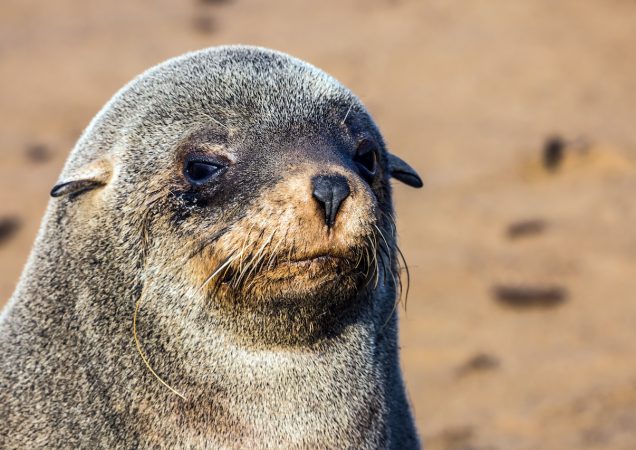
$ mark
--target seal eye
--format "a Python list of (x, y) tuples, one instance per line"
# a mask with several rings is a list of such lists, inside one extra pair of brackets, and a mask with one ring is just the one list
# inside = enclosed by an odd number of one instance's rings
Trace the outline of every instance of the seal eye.
[(210, 162), (202, 161), (191, 161), (186, 164), (185, 173), (186, 178), (193, 184), (199, 185), (208, 181), (222, 169), (222, 166)]
[(377, 147), (371, 141), (363, 140), (359, 145), (356, 151), (356, 153), (353, 159), (359, 168), (363, 177), (370, 179), (376, 175), (377, 171)]

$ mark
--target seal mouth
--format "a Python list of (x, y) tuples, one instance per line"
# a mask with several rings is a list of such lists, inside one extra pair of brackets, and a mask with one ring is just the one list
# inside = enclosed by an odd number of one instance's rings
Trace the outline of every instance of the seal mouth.
[(280, 281), (289, 280), (300, 276), (304, 276), (312, 280), (319, 278), (328, 279), (332, 278), (336, 279), (342, 276), (350, 274), (361, 267), (349, 258), (330, 254), (319, 254), (312, 256), (304, 256), (286, 260), (278, 261), (270, 267), (265, 268), (261, 273), (268, 279), (274, 281)]
[(301, 267), (305, 267), (312, 264), (323, 264), (336, 263), (349, 262), (349, 259), (345, 257), (331, 254), (321, 254), (312, 256), (299, 257), (285, 261), (279, 262), (277, 266)]
[(263, 257), (260, 262), (251, 264), (238, 261), (228, 264), (220, 273), (220, 277), (211, 285), (216, 285), (216, 289), (224, 287), (234, 291), (248, 291), (273, 289), (277, 291), (311, 291), (332, 286), (358, 284), (362, 282), (365, 277), (369, 276), (368, 262), (363, 256), (363, 249), (348, 249), (348, 252), (339, 253), (321, 251), (313, 253), (308, 253), (280, 255), (271, 259)]

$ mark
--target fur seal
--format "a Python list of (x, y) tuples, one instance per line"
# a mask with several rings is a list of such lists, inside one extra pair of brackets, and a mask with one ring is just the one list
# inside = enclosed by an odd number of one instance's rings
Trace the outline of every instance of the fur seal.
[(419, 188), (422, 180), (410, 166), (386, 150), (381, 134), (361, 102), (335, 79), (306, 63), (279, 52), (253, 47), (226, 46), (189, 53), (150, 69), (119, 91), (89, 124), (70, 155), (51, 200), (29, 261), (0, 322), (0, 448), (419, 448), (419, 443), (399, 367), (395, 306), (399, 280), (390, 177)]

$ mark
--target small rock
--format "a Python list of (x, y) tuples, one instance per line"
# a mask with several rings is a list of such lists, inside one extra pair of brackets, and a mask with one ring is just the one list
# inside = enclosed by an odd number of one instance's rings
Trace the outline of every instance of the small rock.
[(217, 24), (215, 19), (211, 15), (205, 14), (200, 14), (195, 16), (193, 20), (193, 25), (194, 29), (201, 33), (210, 34), (217, 30)]
[(21, 221), (17, 218), (13, 217), (9, 217), (0, 219), (0, 245), (12, 238), (15, 233), (19, 230), (21, 226)]
[(39, 143), (27, 145), (26, 151), (26, 155), (28, 159), (32, 162), (37, 163), (44, 163), (49, 161), (52, 157), (52, 153), (49, 148), (46, 144)]
[(554, 136), (547, 139), (544, 145), (543, 152), (543, 167), (550, 171), (556, 171), (563, 161), (565, 155), (566, 143), (560, 136)]
[(547, 285), (545, 286), (522, 286), (498, 285), (493, 288), (494, 297), (500, 303), (508, 307), (519, 309), (542, 308), (552, 308), (560, 305), (567, 300), (568, 294), (566, 289), (560, 286)]
[(507, 228), (507, 233), (508, 238), (513, 239), (532, 236), (541, 234), (545, 231), (547, 224), (544, 220), (540, 219), (529, 219), (527, 220), (523, 220), (511, 223)]
[(459, 367), (457, 371), (458, 375), (462, 376), (470, 373), (486, 371), (495, 369), (499, 367), (500, 363), (499, 359), (495, 356), (490, 354), (484, 353), (478, 353), (472, 357)]
[(438, 448), (446, 450), (466, 450), (473, 449), (474, 447), (471, 442), (475, 434), (473, 427), (469, 426), (456, 426), (443, 429), (437, 434), (425, 440), (425, 443), (433, 448)]

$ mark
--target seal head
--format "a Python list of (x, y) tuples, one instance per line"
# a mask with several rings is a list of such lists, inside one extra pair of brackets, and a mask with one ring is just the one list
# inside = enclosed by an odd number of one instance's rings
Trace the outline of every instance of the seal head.
[[(95, 208), (106, 203), (128, 230), (134, 225), (145, 238), (141, 264), (146, 273), (161, 273), (145, 281), (162, 298), (178, 286), (188, 286), (178, 301), (183, 302), (193, 291), (195, 307), (236, 335), (267, 344), (307, 344), (336, 333), (372, 301), (371, 291), (379, 276), (395, 275), (389, 176), (415, 186), (422, 185), (418, 175), (405, 163), (387, 152), (379, 131), (360, 101), (337, 81), (312, 66), (279, 53), (252, 48), (228, 48), (192, 54), (160, 66), (126, 87), (100, 116), (81, 141), (65, 171), (67, 175), (52, 191), (52, 196), (70, 196), (66, 209), (82, 209), (89, 200)], [(179, 306), (166, 303), (165, 311)]]
[(43, 444), (53, 448), (97, 446), (105, 448), (417, 448), (418, 440), (405, 393), (398, 361), (396, 303), (399, 280), (390, 177), (417, 187), (422, 181), (412, 168), (388, 152), (379, 130), (360, 101), (336, 80), (308, 64), (278, 52), (252, 47), (221, 47), (188, 54), (154, 67), (124, 87), (95, 117), (74, 148), (57, 185), (28, 264), (0, 324), (0, 386), (0, 403), (5, 407), (0, 422), (0, 446), (25, 449)]

